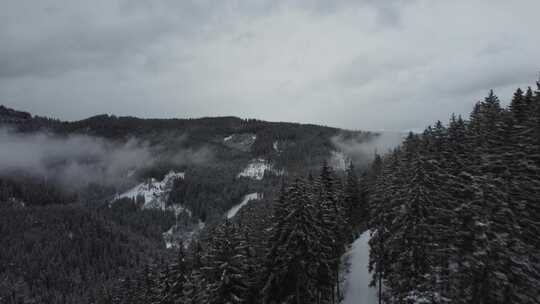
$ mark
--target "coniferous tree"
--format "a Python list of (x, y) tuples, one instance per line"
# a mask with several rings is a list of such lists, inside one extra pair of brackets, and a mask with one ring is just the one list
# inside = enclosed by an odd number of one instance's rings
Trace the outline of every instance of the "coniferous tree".
[(525, 94), (518, 88), (508, 109), (501, 107), (498, 97), (491, 91), (485, 100), (476, 104), (468, 122), (452, 115), (448, 129), (439, 122), (433, 127), (428, 127), (421, 136), (409, 135), (402, 146), (384, 159), (381, 172), (374, 180), (372, 188), (369, 192), (371, 240), (370, 269), (374, 272), (373, 283), (386, 285), (384, 300), (388, 303), (535, 303), (539, 301), (540, 268), (538, 261), (538, 230), (538, 196), (540, 192), (538, 168), (538, 94), (528, 90)]
[(183, 292), (182, 297), (176, 300), (176, 303), (189, 304), (203, 304), (207, 303), (208, 299), (207, 281), (201, 270), (203, 266), (202, 257), (202, 247), (200, 242), (196, 241), (192, 248), (191, 256), (192, 263), (191, 268), (189, 272), (183, 285)]
[(349, 224), (353, 225), (356, 223), (365, 223), (368, 218), (368, 209), (364, 201), (361, 200), (360, 189), (358, 179), (355, 168), (351, 161), (349, 165), (346, 172), (346, 177), (344, 193), (344, 209), (346, 214), (346, 218)]
[(205, 264), (202, 269), (208, 281), (208, 304), (231, 303), (246, 303), (246, 299), (248, 294), (248, 281), (246, 248), (247, 246), (244, 238), (236, 225), (227, 221), (215, 230), (212, 241), (203, 258)]
[(270, 248), (267, 258), (266, 273), (266, 280), (263, 290), (263, 303), (318, 303), (319, 295), (316, 290), (317, 286), (316, 277), (317, 271), (321, 269), (320, 264), (327, 261), (319, 254), (322, 252), (320, 238), (322, 234), (315, 214), (316, 208), (308, 192), (308, 188), (305, 181), (298, 179), (286, 191), (282, 197), (287, 204), (281, 204), (276, 207), (275, 214), (287, 214), (282, 218), (275, 218), (276, 222), (273, 228), (273, 235), (271, 239)]

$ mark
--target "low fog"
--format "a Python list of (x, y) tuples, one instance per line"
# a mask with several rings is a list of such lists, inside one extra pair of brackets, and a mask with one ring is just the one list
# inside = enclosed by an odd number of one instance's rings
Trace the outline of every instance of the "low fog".
[[(132, 139), (125, 142), (114, 142), (101, 138), (82, 135), (73, 135), (65, 137), (60, 137), (42, 133), (27, 134), (15, 133), (8, 129), (0, 128), (0, 175), (27, 174), (44, 177), (58, 182), (66, 190), (74, 191), (91, 184), (122, 187), (134, 182), (135, 172), (150, 167), (160, 161), (159, 156), (160, 147), (151, 147), (143, 141)], [(184, 149), (177, 151), (167, 157), (167, 161), (177, 166), (208, 161), (213, 153), (207, 148), (200, 149)]]
[(340, 135), (335, 136), (331, 139), (334, 146), (345, 154), (358, 166), (366, 166), (373, 160), (376, 154), (382, 155), (390, 151), (400, 145), (406, 135), (405, 133), (397, 132), (388, 132), (385, 131), (377, 133), (377, 135), (367, 140), (364, 136), (354, 137), (347, 137)]

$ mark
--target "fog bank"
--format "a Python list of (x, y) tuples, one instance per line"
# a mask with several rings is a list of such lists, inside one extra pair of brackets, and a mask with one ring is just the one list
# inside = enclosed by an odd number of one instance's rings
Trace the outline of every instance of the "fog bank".
[[(149, 168), (158, 161), (160, 147), (151, 147), (143, 141), (132, 139), (125, 142), (117, 142), (95, 137), (83, 135), (56, 136), (44, 133), (22, 134), (0, 127), (0, 175), (19, 174), (27, 174), (41, 176), (58, 182), (67, 190), (76, 190), (91, 184), (96, 184), (108, 186), (122, 186), (133, 182), (134, 173), (144, 168)], [(177, 151), (166, 160), (173, 164), (180, 165), (208, 161), (213, 153), (208, 149), (185, 149)]]
[(331, 140), (335, 147), (344, 153), (357, 165), (361, 166), (368, 165), (373, 160), (375, 155), (378, 154), (382, 155), (392, 150), (401, 144), (406, 134), (398, 132), (380, 132), (375, 136), (367, 140), (365, 137), (352, 137), (350, 136), (346, 137), (342, 135), (334, 136)]

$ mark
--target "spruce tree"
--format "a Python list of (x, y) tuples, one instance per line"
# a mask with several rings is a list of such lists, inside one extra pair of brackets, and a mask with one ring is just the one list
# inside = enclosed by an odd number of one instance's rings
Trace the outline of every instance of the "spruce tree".
[[(282, 206), (275, 210), (276, 214), (283, 214), (287, 209), (288, 213), (284, 218), (275, 218), (276, 222), (274, 226), (266, 266), (266, 278), (263, 290), (263, 303), (317, 303), (319, 296), (317, 290), (317, 282), (316, 277), (317, 271), (321, 269), (320, 264), (328, 260), (319, 254), (322, 252), (320, 239), (322, 234), (315, 212), (316, 208), (309, 193), (305, 181), (298, 179), (286, 191), (284, 198), (288, 207)], [(285, 210), (278, 210), (285, 207)]]
[(205, 264), (202, 269), (208, 282), (208, 304), (231, 303), (246, 303), (248, 287), (247, 285), (248, 275), (246, 267), (246, 245), (245, 240), (235, 224), (228, 221), (221, 225), (214, 231), (213, 238), (203, 258)]
[(346, 179), (344, 193), (344, 209), (346, 214), (346, 218), (350, 225), (354, 226), (360, 224), (364, 225), (368, 218), (368, 210), (365, 201), (361, 201), (359, 184), (355, 168), (351, 161), (349, 165), (346, 172)]

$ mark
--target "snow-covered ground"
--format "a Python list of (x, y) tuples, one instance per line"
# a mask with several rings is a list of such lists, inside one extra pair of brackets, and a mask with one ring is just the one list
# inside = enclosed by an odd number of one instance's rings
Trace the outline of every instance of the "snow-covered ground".
[(174, 180), (178, 178), (184, 178), (185, 174), (182, 172), (177, 172), (171, 171), (160, 181), (154, 178), (139, 184), (133, 188), (124, 193), (120, 194), (115, 197), (115, 200), (122, 198), (130, 198), (135, 199), (139, 196), (144, 197), (145, 201), (143, 208), (147, 209), (152, 208), (165, 210), (166, 209), (173, 209), (177, 215), (182, 212), (186, 212), (190, 213), (190, 211), (179, 205), (166, 206), (167, 197), (172, 187)]
[(247, 167), (242, 171), (238, 174), (238, 177), (247, 177), (252, 178), (258, 180), (262, 180), (266, 171), (273, 171), (273, 167), (270, 163), (263, 159), (257, 159), (248, 163)]
[(279, 145), (278, 141), (274, 141), (273, 144), (273, 148), (276, 152), (281, 153), (281, 150), (279, 149)]
[(266, 160), (261, 158), (251, 160), (248, 164), (238, 175), (238, 177), (246, 177), (258, 180), (262, 180), (266, 171), (271, 172), (276, 175), (282, 175), (286, 173), (283, 169), (279, 170), (274, 168), (272, 164)]
[(344, 299), (343, 304), (373, 304), (378, 303), (376, 288), (369, 287), (371, 276), (368, 270), (369, 258), (369, 231), (365, 231), (359, 238), (355, 240), (351, 247), (350, 251), (346, 253), (346, 257), (350, 266), (349, 272), (347, 273), (344, 288)]
[(234, 217), (240, 209), (252, 200), (255, 200), (260, 198), (260, 194), (258, 193), (253, 193), (245, 195), (241, 203), (231, 208), (227, 213), (227, 218), (230, 219)]
[(236, 134), (232, 134), (228, 136), (223, 138), (223, 144), (231, 148), (238, 149), (244, 151), (249, 151), (256, 140), (257, 139), (257, 135), (252, 133), (238, 133)]
[(186, 175), (182, 172), (177, 172), (171, 171), (160, 181), (154, 178), (139, 184), (126, 192), (116, 196), (115, 200), (122, 198), (130, 198), (135, 199), (139, 196), (144, 197), (145, 201), (142, 209), (157, 209), (174, 211), (177, 221), (170, 229), (162, 234), (167, 248), (177, 247), (182, 245), (187, 247), (192, 240), (204, 229), (205, 223), (200, 221), (196, 223), (185, 222), (182, 224), (177, 223), (180, 218), (189, 219), (192, 217), (192, 211), (179, 204), (173, 204), (167, 205), (169, 195), (173, 185), (174, 180), (179, 178), (184, 179)]

